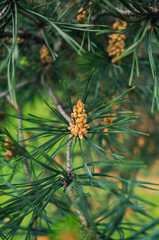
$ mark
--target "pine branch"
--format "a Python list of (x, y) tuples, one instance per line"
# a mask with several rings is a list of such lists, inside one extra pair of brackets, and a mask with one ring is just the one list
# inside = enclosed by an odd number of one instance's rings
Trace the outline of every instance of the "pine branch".
[[(36, 230), (37, 226), (37, 219), (38, 221), (37, 217), (34, 221), (34, 227)], [(33, 240), (37, 240), (38, 239), (36, 235), (34, 235), (33, 238)]]
[[(112, 16), (112, 13), (108, 12), (109, 11), (102, 10), (102, 11), (94, 16), (91, 17), (91, 20), (94, 22), (98, 20), (98, 19), (102, 17), (110, 15), (108, 16)], [(129, 10), (122, 10), (117, 8), (116, 10), (118, 10), (118, 12), (119, 12), (126, 17), (132, 17), (137, 15), (141, 12), (137, 12), (136, 14), (132, 12)]]
[(119, 14), (121, 14), (128, 17), (136, 16), (137, 15), (141, 13), (137, 10), (136, 11), (135, 9), (136, 13), (134, 13), (129, 10), (123, 10), (119, 8), (116, 8), (117, 11), (121, 13)]
[[(79, 219), (82, 224), (84, 228), (88, 228), (88, 224), (86, 218), (85, 217), (79, 209), (75, 208), (74, 208), (79, 218)], [(76, 199), (73, 193), (72, 189), (70, 189), (68, 193), (68, 195), (73, 205), (73, 203), (74, 203)]]
[[(31, 33), (26, 32), (21, 30), (19, 30), (17, 34), (18, 37), (25, 39), (33, 39), (37, 41), (38, 42), (43, 42), (43, 39)], [(6, 38), (4, 37), (12, 38), (13, 36), (13, 32), (11, 31), (5, 31), (0, 33), (0, 38)]]
[[(19, 117), (18, 122), (19, 136), (22, 147), (25, 149), (24, 138), (23, 138), (22, 123), (22, 118), (21, 120), (22, 116), (22, 112), (19, 106), (18, 106), (17, 110), (18, 116)], [(29, 168), (29, 165), (27, 160), (25, 160), (24, 163), (26, 168), (28, 179), (31, 183), (31, 176)]]
[(9, 4), (7, 4), (2, 10), (0, 13), (0, 18), (4, 16), (4, 15), (8, 9), (9, 8)]
[(57, 98), (54, 93), (51, 86), (45, 83), (42, 83), (44, 87), (48, 89), (50, 95), (57, 108), (64, 118), (69, 122), (71, 122), (71, 120), (69, 116), (67, 114), (63, 108), (62, 105)]
[[(23, 136), (22, 125), (22, 118), (21, 120), (22, 116), (22, 112), (20, 108), (20, 107), (15, 105), (14, 102), (12, 102), (8, 94), (6, 97), (8, 101), (16, 110), (19, 118), (18, 119), (18, 127), (19, 137), (22, 147), (25, 148), (24, 140)], [(25, 160), (24, 163), (26, 168), (28, 180), (31, 181), (31, 176), (29, 168), (29, 165), (27, 160)]]
[(67, 162), (66, 171), (68, 175), (69, 176), (71, 172), (71, 148), (73, 139), (69, 139), (71, 140), (67, 143), (66, 158)]
[[(141, 12), (135, 9), (135, 11), (136, 13), (133, 12), (129, 10), (123, 10), (119, 8), (116, 8), (117, 11), (121, 14), (126, 17), (133, 17), (138, 15), (142, 13)], [(156, 7), (148, 7), (145, 9), (143, 9), (143, 13), (148, 14), (150, 13), (155, 15), (159, 14), (159, 10), (158, 6), (154, 6)], [(107, 15), (112, 16), (112, 13), (108, 11), (104, 10), (101, 11), (101, 12), (94, 16), (92, 16), (91, 20), (94, 22), (98, 20), (98, 18), (102, 17), (106, 15), (107, 17)]]
[[(69, 116), (67, 115), (62, 106), (59, 102), (57, 98), (53, 92), (52, 88), (48, 84), (44, 83), (43, 84), (48, 90), (50, 94), (50, 95), (54, 102), (56, 106), (59, 111), (68, 122), (72, 121), (71, 120)], [(66, 167), (66, 171), (69, 178), (72, 178), (71, 173), (71, 152), (72, 140), (71, 138), (67, 145), (66, 156), (67, 165)], [(85, 217), (81, 212), (79, 209), (75, 209), (76, 213), (77, 212), (79, 219), (81, 222), (84, 228), (88, 227), (87, 222)], [(75, 197), (71, 188), (68, 193), (70, 199), (73, 204), (75, 200)]]
[[(67, 174), (71, 181), (72, 177), (71, 172), (72, 171), (71, 166), (71, 148), (73, 139), (70, 139), (70, 140), (67, 145), (66, 154), (66, 162), (67, 160), (66, 170)], [(80, 221), (85, 229), (86, 228), (88, 227), (87, 221), (85, 217), (82, 213), (78, 208), (74, 208), (78, 216)], [(72, 187), (70, 190), (69, 188), (68, 195), (73, 205), (74, 201), (75, 203), (76, 198), (73, 192)], [(66, 188), (67, 190), (67, 187)]]

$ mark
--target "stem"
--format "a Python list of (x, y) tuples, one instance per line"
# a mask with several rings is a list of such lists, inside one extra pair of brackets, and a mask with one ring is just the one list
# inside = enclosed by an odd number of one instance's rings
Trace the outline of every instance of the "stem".
[[(91, 20), (94, 22), (98, 20), (100, 18), (106, 15), (112, 16), (112, 13), (108, 12), (109, 11), (102, 10), (102, 11), (94, 16), (91, 17)], [(128, 10), (124, 10), (126, 11), (117, 8), (118, 12), (119, 12), (126, 17), (127, 15), (127, 17), (131, 17), (135, 16), (139, 14), (139, 12), (136, 13), (136, 14)]]
[(43, 84), (45, 88), (47, 88), (51, 97), (57, 108), (64, 118), (69, 122), (71, 122), (71, 119), (67, 114), (63, 108), (62, 105), (57, 98), (53, 92), (52, 87), (49, 85), (45, 83), (41, 83)]
[[(34, 221), (34, 227), (36, 230), (37, 226), (37, 219), (38, 221), (37, 217)], [(33, 237), (33, 240), (37, 240), (37, 236), (35, 234)]]
[[(11, 100), (8, 94), (6, 97), (8, 101), (16, 110), (19, 118), (18, 119), (18, 129), (19, 137), (22, 147), (25, 148), (24, 140), (23, 135), (22, 126), (22, 122), (21, 117), (22, 119), (22, 112), (19, 106), (16, 106)], [(27, 160), (25, 160), (24, 163), (26, 168), (28, 180), (31, 181), (31, 176), (29, 168), (29, 165)]]
[[(37, 41), (38, 42), (43, 42), (43, 39), (31, 33), (26, 32), (21, 30), (19, 30), (17, 34), (18, 37), (25, 39), (33, 39)], [(5, 31), (0, 33), (0, 38), (6, 38), (4, 37), (12, 38), (13, 36), (13, 35), (12, 31)]]
[[(56, 106), (59, 111), (68, 122), (71, 122), (71, 119), (67, 114), (60, 103), (59, 102), (57, 98), (53, 92), (52, 87), (45, 83), (41, 83), (43, 84), (45, 88), (47, 88), (50, 94), (50, 95), (54, 102)], [(66, 162), (67, 160), (66, 167), (66, 171), (70, 181), (71, 179), (72, 181), (71, 168), (71, 152), (72, 140), (73, 140), (72, 137), (68, 143), (67, 142), (66, 157)], [(75, 208), (75, 210), (84, 228), (87, 228), (88, 226), (87, 222), (85, 217), (79, 209)], [(68, 193), (68, 195), (72, 203), (73, 204), (76, 198), (73, 193), (72, 189), (70, 189)], [(69, 184), (68, 182), (68, 184), (67, 187)]]
[(0, 13), (0, 18), (3, 17), (4, 13), (5, 14), (9, 7), (9, 4), (7, 4), (2, 10)]
[[(88, 224), (86, 218), (85, 217), (79, 209), (75, 208), (74, 208), (79, 218), (79, 219), (82, 224), (84, 228), (88, 228)], [(68, 193), (68, 195), (71, 200), (72, 204), (74, 203), (76, 198), (75, 197), (71, 188)]]
[[(59, 102), (57, 98), (53, 92), (52, 87), (45, 83), (41, 83), (43, 84), (45, 88), (47, 88), (50, 94), (50, 95), (54, 102), (56, 106), (59, 111), (68, 122), (71, 122), (71, 119), (67, 114), (60, 103)], [(72, 140), (74, 139), (70, 139), (70, 140), (67, 144), (66, 155), (66, 159), (67, 163), (66, 167), (66, 171), (69, 178), (72, 179), (71, 170), (71, 152)], [(86, 227), (87, 229), (88, 225), (85, 217), (79, 209), (75, 208), (75, 210), (78, 216), (80, 221), (85, 229)], [(73, 204), (76, 198), (75, 197), (71, 188), (68, 193), (68, 195), (72, 203)]]
[(66, 171), (68, 175), (69, 176), (71, 172), (71, 148), (73, 139), (69, 139), (71, 140), (67, 143), (66, 156), (67, 163), (66, 170)]
[[(19, 136), (22, 147), (25, 148), (24, 140), (23, 136), (22, 125), (22, 118), (21, 120), (22, 116), (22, 112), (19, 106), (18, 106), (17, 110), (18, 116), (19, 117), (18, 122)], [(26, 168), (28, 179), (31, 183), (31, 176), (29, 168), (29, 165), (27, 160), (25, 160), (24, 163)]]
[[(136, 13), (132, 12), (129, 10), (125, 10), (118, 8), (115, 9), (121, 14), (126, 17), (133, 17), (139, 15), (143, 14), (142, 13), (136, 9), (133, 9), (137, 12)], [(156, 5), (155, 7), (149, 7), (145, 9), (143, 9), (144, 14), (148, 14), (150, 13), (156, 15), (159, 13), (159, 9)], [(105, 10), (103, 10), (98, 14), (96, 15), (91, 18), (92, 21), (96, 21), (99, 18), (103, 16), (108, 15), (112, 16), (113, 15), (112, 13)]]
[[(71, 140), (67, 143), (66, 156), (67, 163), (66, 167), (66, 171), (69, 178), (72, 179), (71, 170), (72, 170), (71, 167), (71, 148), (73, 139), (69, 139)], [(87, 221), (85, 217), (81, 211), (79, 209), (75, 208), (74, 208), (78, 216), (80, 221), (85, 229), (86, 228), (88, 227)], [(73, 190), (71, 189), (69, 189), (68, 194), (69, 197), (73, 205), (73, 202), (74, 204), (76, 198), (74, 194), (73, 195)]]

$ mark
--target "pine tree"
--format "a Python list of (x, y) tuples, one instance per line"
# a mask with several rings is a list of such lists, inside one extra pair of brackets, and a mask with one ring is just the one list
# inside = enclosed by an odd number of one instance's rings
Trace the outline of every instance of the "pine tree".
[[(155, 205), (140, 195), (141, 189), (158, 190), (158, 184), (136, 179), (138, 172), (146, 165), (144, 159), (132, 154), (142, 148), (145, 144), (147, 133), (136, 128), (139, 115), (132, 112), (139, 106), (152, 116), (159, 108), (158, 67), (158, 34), (159, 4), (157, 0), (142, 0), (138, 1), (124, 0), (115, 1), (99, 0), (90, 1), (78, 0), (43, 0), (3, 0), (0, 4), (0, 50), (1, 54), (0, 75), (0, 128), (1, 149), (0, 156), (1, 177), (0, 182), (0, 239), (32, 239), (36, 240), (63, 239), (112, 239), (139, 240), (158, 239), (159, 235), (158, 229), (159, 219), (149, 212), (148, 207)], [(141, 135), (137, 143), (138, 150), (132, 149), (133, 136)], [(68, 226), (67, 230), (62, 226)]]

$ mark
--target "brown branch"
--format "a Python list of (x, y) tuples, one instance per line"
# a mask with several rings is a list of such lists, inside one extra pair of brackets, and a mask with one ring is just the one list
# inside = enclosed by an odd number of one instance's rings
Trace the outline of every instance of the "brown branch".
[[(59, 102), (57, 98), (53, 92), (52, 88), (47, 84), (45, 83), (41, 83), (43, 84), (45, 88), (47, 88), (50, 94), (50, 95), (54, 102), (56, 106), (59, 111), (68, 122), (72, 121), (71, 120), (71, 118), (67, 115), (62, 106)], [(72, 139), (70, 139), (70, 140), (67, 144), (66, 155), (66, 159), (67, 163), (66, 167), (66, 171), (69, 178), (70, 179), (72, 179), (71, 172), (72, 171), (71, 166), (71, 153)], [(84, 228), (86, 228), (88, 226), (87, 221), (85, 217), (79, 209), (75, 208), (75, 210)], [(71, 188), (70, 190), (69, 188), (68, 195), (72, 203), (73, 204), (76, 198), (75, 197)], [(68, 186), (67, 184), (66, 188), (67, 190), (67, 186)]]
[(57, 98), (54, 93), (51, 86), (46, 83), (41, 83), (43, 84), (45, 88), (47, 88), (51, 97), (57, 108), (64, 118), (69, 122), (71, 122), (71, 119), (66, 113), (62, 106), (62, 105)]
[[(113, 14), (105, 10), (102, 10), (100, 13), (94, 16), (92, 16), (91, 20), (94, 22), (98, 20), (100, 18), (106, 16), (104, 15), (110, 16), (114, 15)], [(136, 14), (132, 12), (129, 10), (125, 10), (117, 9), (118, 13), (119, 12), (126, 17), (130, 17), (137, 16), (139, 14), (141, 13), (139, 12), (136, 13)]]
[(129, 10), (123, 10), (119, 8), (116, 8), (117, 11), (121, 14), (125, 16), (126, 16), (130, 17), (135, 16), (139, 14), (141, 13), (137, 10), (134, 10), (137, 12), (135, 13)]
[(66, 167), (66, 171), (68, 175), (69, 176), (71, 172), (72, 168), (71, 170), (71, 152), (72, 140), (74, 139), (70, 139), (70, 140), (67, 144), (66, 155), (66, 159), (67, 163)]
[[(134, 16), (135, 16), (139, 14), (143, 14), (141, 12), (136, 9), (133, 9), (137, 12), (136, 13), (132, 12), (129, 10), (123, 10), (119, 8), (117, 8), (115, 9), (123, 15), (126, 16), (131, 16), (129, 17)], [(148, 14), (148, 13), (152, 13), (156, 15), (157, 14), (159, 13), (159, 9), (158, 6), (153, 6), (155, 7), (148, 7), (145, 9), (143, 9), (143, 13)]]
[[(129, 10), (125, 10), (118, 8), (115, 9), (121, 14), (126, 17), (132, 17), (136, 16), (140, 14), (142, 14), (141, 12), (135, 9), (133, 9), (137, 12), (135, 13)], [(159, 13), (159, 9), (158, 6), (154, 6), (156, 7), (148, 7), (145, 9), (143, 9), (143, 13), (146, 14), (149, 14), (150, 13), (155, 15)], [(110, 12), (105, 10), (102, 10), (98, 15), (97, 13), (94, 17), (93, 15), (91, 19), (93, 22), (95, 21), (99, 18), (104, 16), (107, 15), (111, 16), (114, 15)]]
[[(33, 223), (35, 230), (37, 227), (37, 222), (38, 218), (36, 217), (34, 221), (34, 225)], [(37, 236), (35, 234), (33, 237), (33, 240), (37, 240)]]
[[(37, 41), (38, 42), (42, 42), (43, 40), (43, 39), (33, 34), (20, 30), (19, 29), (18, 34), (17, 36), (24, 39), (33, 39)], [(13, 36), (13, 32), (11, 31), (5, 31), (0, 33), (0, 38), (6, 38), (4, 37), (12, 38)]]
[[(68, 177), (72, 179), (71, 172), (72, 171), (71, 166), (71, 152), (72, 140), (74, 139), (70, 139), (70, 140), (67, 145), (66, 154), (66, 162), (67, 160), (66, 170)], [(88, 226), (87, 221), (85, 217), (82, 213), (78, 208), (74, 208), (84, 228), (87, 228)], [(69, 197), (73, 205), (73, 202), (74, 204), (76, 198), (74, 194), (73, 195), (73, 190), (71, 189), (69, 189), (68, 194)]]
[(9, 4), (7, 4), (2, 10), (0, 13), (0, 18), (3, 17), (4, 13), (5, 14), (9, 7)]
[[(17, 108), (15, 105), (11, 100), (9, 96), (8, 94), (6, 98), (7, 98), (7, 99), (11, 104), (17, 111), (19, 119), (18, 117), (18, 128), (20, 141), (23, 148), (25, 148), (24, 140), (23, 136), (22, 125), (22, 112), (19, 106)], [(25, 160), (24, 163), (26, 168), (28, 180), (31, 182), (31, 176), (29, 168), (29, 165), (27, 160)], [(34, 227), (36, 230), (37, 226), (37, 217), (34, 221)], [(37, 240), (37, 236), (35, 234), (33, 237), (34, 240)]]
[[(22, 112), (19, 106), (16, 106), (11, 100), (8, 94), (6, 97), (8, 101), (16, 110), (19, 118), (18, 119), (18, 127), (19, 137), (22, 147), (25, 148), (24, 140), (23, 136), (22, 125), (22, 118), (21, 120), (22, 116)], [(26, 168), (28, 180), (31, 181), (31, 176), (29, 168), (29, 165), (27, 160), (25, 160), (24, 163)]]
[[(69, 178), (72, 179), (71, 172), (72, 171), (71, 166), (71, 148), (73, 139), (70, 139), (70, 140), (67, 145), (66, 154), (66, 159), (67, 163), (66, 167), (66, 171)], [(88, 226), (87, 220), (86, 219), (82, 212), (77, 208), (74, 208), (84, 228), (87, 228)], [(73, 205), (74, 201), (75, 203), (76, 198), (74, 194), (72, 189), (69, 189), (68, 194), (69, 197)]]
[[(80, 221), (82, 224), (84, 228), (88, 228), (88, 224), (86, 218), (85, 217), (79, 209), (75, 208), (74, 208), (78, 216)], [(74, 203), (76, 199), (72, 190), (71, 188), (68, 193), (68, 195), (73, 205), (73, 203)]]
[[(66, 156), (66, 161), (67, 161), (66, 165), (67, 163), (66, 167), (66, 171), (69, 178), (70, 179), (72, 180), (71, 170), (72, 172), (71, 165), (71, 148), (73, 139), (69, 139), (71, 140), (67, 143)], [(77, 208), (74, 208), (78, 216), (78, 217), (84, 228), (87, 228), (88, 226), (87, 220), (86, 219), (82, 212)], [(76, 198), (73, 192), (72, 187), (70, 190), (69, 188), (68, 195), (73, 205), (74, 201), (75, 203)], [(66, 188), (67, 190), (67, 187)]]
[[(19, 106), (18, 106), (17, 110), (18, 116), (19, 117), (18, 122), (19, 136), (22, 147), (25, 148), (24, 140), (23, 136), (22, 125), (22, 118), (21, 120), (22, 116), (22, 112)], [(25, 160), (24, 163), (26, 168), (28, 179), (31, 183), (31, 176), (29, 168), (29, 165), (27, 160)]]

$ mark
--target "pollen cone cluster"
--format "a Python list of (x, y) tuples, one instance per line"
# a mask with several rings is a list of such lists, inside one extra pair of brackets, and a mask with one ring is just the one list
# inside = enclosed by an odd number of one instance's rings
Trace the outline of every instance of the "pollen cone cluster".
[(17, 40), (18, 44), (23, 44), (25, 41), (25, 39), (23, 38), (17, 37)]
[(78, 11), (79, 14), (77, 16), (77, 20), (81, 23), (85, 23), (86, 19), (86, 11), (83, 11), (83, 7), (81, 7)]
[(4, 146), (5, 144), (6, 148), (8, 148), (4, 154), (7, 160), (9, 160), (13, 157), (16, 156), (15, 149), (16, 151), (16, 146), (12, 144), (11, 143), (11, 139), (9, 138), (7, 139), (6, 140)]
[(67, 128), (71, 131), (71, 135), (79, 137), (81, 139), (85, 138), (84, 137), (84, 134), (87, 133), (87, 129), (89, 128), (89, 125), (86, 123), (87, 115), (85, 112), (84, 105), (81, 100), (78, 100), (77, 104), (75, 105), (73, 109), (73, 113), (71, 115), (71, 122), (68, 124), (71, 125)]
[[(109, 44), (107, 48), (108, 55), (112, 58), (112, 63), (113, 61), (113, 59), (117, 57), (123, 53), (125, 49), (124, 50), (125, 44), (125, 36), (124, 34), (116, 33), (118, 34), (113, 34), (109, 35), (109, 40), (108, 42)], [(119, 20), (116, 21), (113, 25), (113, 30), (117, 31), (121, 30), (124, 30), (126, 28), (127, 24), (126, 22), (119, 19)], [(120, 64), (120, 61), (118, 61), (117, 64)]]
[[(112, 117), (108, 117), (103, 119), (105, 120), (102, 122), (101, 123), (102, 126), (106, 126), (112, 124), (113, 122), (113, 121)], [(102, 129), (103, 132), (107, 133), (109, 131), (108, 128), (106, 128)]]
[(42, 63), (50, 63), (51, 61), (51, 57), (49, 53), (49, 51), (45, 44), (43, 44), (42, 48), (40, 50), (40, 56)]

